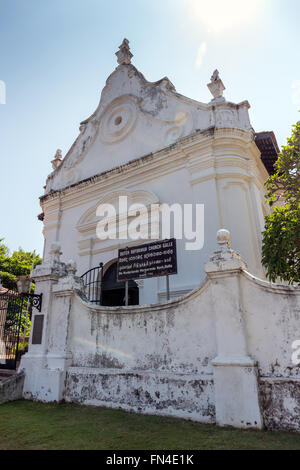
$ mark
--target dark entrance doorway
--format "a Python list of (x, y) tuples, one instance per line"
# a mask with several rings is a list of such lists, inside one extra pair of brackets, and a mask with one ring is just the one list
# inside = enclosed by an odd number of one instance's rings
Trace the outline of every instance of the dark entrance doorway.
[[(103, 277), (102, 288), (102, 305), (107, 306), (120, 306), (125, 305), (125, 282), (117, 282), (117, 262), (115, 262), (107, 269)], [(139, 305), (139, 289), (135, 281), (131, 280), (128, 283), (128, 305)]]

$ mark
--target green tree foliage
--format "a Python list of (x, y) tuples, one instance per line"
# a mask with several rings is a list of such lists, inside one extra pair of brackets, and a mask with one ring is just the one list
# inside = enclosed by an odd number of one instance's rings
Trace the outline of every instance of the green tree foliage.
[(34, 258), (34, 267), (39, 264), (41, 264), (42, 260), (39, 255), (35, 255), (34, 252), (26, 252), (20, 247), (18, 251), (14, 251), (11, 255), (7, 246), (3, 243), (4, 239), (2, 238), (0, 241), (0, 277), (3, 287), (10, 289), (14, 289), (16, 286), (16, 280), (17, 276), (24, 275), (30, 275), (32, 267), (33, 260)]
[(265, 231), (263, 233), (262, 262), (266, 269), (268, 278), (274, 282), (278, 278), (291, 284), (300, 284), (300, 120), (293, 127), (292, 136), (287, 141), (287, 145), (282, 147), (282, 150), (275, 165), (276, 169), (276, 173), (268, 178), (265, 184), (267, 191), (266, 197), (270, 207), (279, 202), (274, 208), (272, 214), (266, 217)]

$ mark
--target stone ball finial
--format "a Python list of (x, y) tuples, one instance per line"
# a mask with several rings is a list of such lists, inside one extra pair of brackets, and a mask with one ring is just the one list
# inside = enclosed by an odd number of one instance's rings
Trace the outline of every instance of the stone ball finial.
[(218, 249), (214, 252), (210, 258), (210, 261), (205, 264), (205, 270), (208, 275), (213, 275), (218, 272), (222, 272), (236, 270), (247, 270), (247, 266), (240, 255), (236, 251), (231, 248), (231, 238), (230, 231), (226, 229), (220, 229), (217, 234)]
[(220, 229), (217, 233), (217, 239), (218, 245), (222, 248), (230, 248), (231, 244), (231, 235), (229, 230), (225, 229)]

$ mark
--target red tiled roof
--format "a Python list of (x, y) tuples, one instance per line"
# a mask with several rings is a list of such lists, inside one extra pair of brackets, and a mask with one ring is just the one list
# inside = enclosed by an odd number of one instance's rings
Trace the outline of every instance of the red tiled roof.
[(274, 164), (278, 158), (280, 151), (275, 135), (273, 131), (264, 131), (255, 134), (255, 142), (261, 153), (261, 158), (269, 174), (271, 175), (275, 173)]

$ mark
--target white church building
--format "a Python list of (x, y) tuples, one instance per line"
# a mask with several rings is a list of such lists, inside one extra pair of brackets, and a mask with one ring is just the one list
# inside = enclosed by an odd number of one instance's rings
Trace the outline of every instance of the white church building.
[[(251, 272), (260, 277), (265, 277), (261, 262), (261, 235), (264, 225), (264, 217), (268, 212), (264, 197), (264, 182), (268, 176), (248, 115), (249, 101), (234, 104), (223, 97), (224, 86), (216, 70), (208, 86), (213, 96), (209, 103), (201, 103), (179, 94), (167, 76), (151, 84), (131, 63), (132, 55), (125, 39), (117, 55), (119, 65), (107, 80), (97, 109), (89, 118), (80, 124), (80, 134), (63, 160), (59, 150), (52, 163), (54, 170), (48, 177), (41, 203), (43, 211), (45, 244), (44, 259), (48, 257), (52, 242), (60, 242), (64, 260), (75, 259), (80, 275), (103, 262), (105, 272), (117, 259), (118, 249), (133, 245), (136, 241), (123, 239), (101, 240), (97, 237), (96, 228), (99, 218), (96, 214), (99, 204), (114, 204), (118, 212), (117, 200), (121, 196), (127, 196), (129, 204), (143, 204), (150, 208), (151, 204), (204, 204), (204, 244), (202, 250), (185, 250), (186, 240), (177, 240), (178, 275), (170, 277), (170, 297), (174, 298), (184, 295), (198, 286), (205, 276), (203, 266), (215, 247), (215, 233), (224, 226), (231, 231), (233, 247), (243, 256)], [(138, 282), (139, 304), (157, 303), (166, 300), (165, 280), (161, 277)], [(277, 154), (275, 149), (272, 154), (275, 159)]]
[[(107, 80), (96, 111), (80, 125), (80, 134), (64, 158), (58, 150), (53, 161), (53, 171), (47, 178), (44, 195), (40, 198), (45, 241), (43, 263), (32, 272), (36, 294), (43, 294), (41, 312), (34, 310), (29, 350), (22, 358), (18, 371), (24, 374), (23, 398), (46, 401), (63, 401), (119, 408), (137, 412), (181, 417), (201, 422), (235, 426), (241, 428), (300, 429), (300, 351), (294, 350), (300, 342), (300, 288), (267, 282), (261, 262), (261, 237), (268, 208), (265, 203), (264, 182), (272, 171), (279, 150), (273, 132), (255, 133), (249, 121), (249, 101), (234, 104), (223, 97), (224, 85), (216, 69), (208, 85), (213, 97), (209, 103), (201, 103), (179, 94), (167, 77), (151, 84), (134, 66), (128, 42), (125, 38), (116, 54), (118, 66)], [(178, 226), (174, 225), (169, 238), (177, 238), (177, 273), (169, 277), (170, 301), (165, 277), (131, 279), (129, 286), (129, 305), (124, 306), (124, 284), (116, 281), (118, 250), (153, 241), (152, 232), (148, 231), (148, 239), (134, 240), (127, 236), (104, 239), (98, 237), (99, 207), (109, 203), (117, 214), (119, 230), (124, 235), (125, 214), (133, 222), (139, 215), (135, 213), (124, 214), (119, 205), (120, 197), (126, 197), (129, 205), (146, 206), (141, 225), (148, 226), (151, 207), (199, 205), (204, 209), (204, 222), (193, 231), (200, 240), (200, 249), (187, 249), (185, 238), (176, 237)], [(102, 302), (94, 302), (87, 294), (87, 276), (103, 262)], [(162, 235), (157, 223), (157, 239)]]

